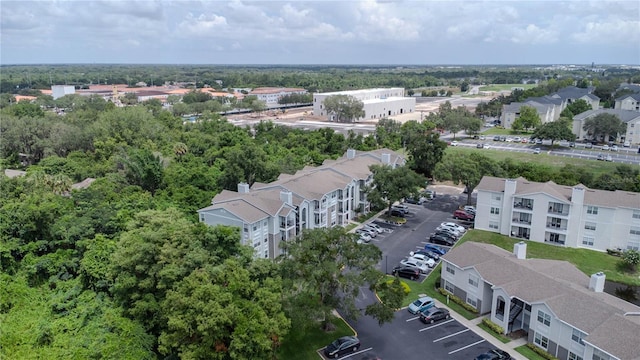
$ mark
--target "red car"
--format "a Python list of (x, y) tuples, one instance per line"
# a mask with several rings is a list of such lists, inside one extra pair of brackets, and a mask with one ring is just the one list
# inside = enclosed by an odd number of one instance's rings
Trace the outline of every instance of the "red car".
[(463, 210), (455, 210), (453, 214), (453, 218), (455, 219), (459, 219), (468, 221), (472, 221), (475, 219), (475, 215), (470, 214), (466, 212)]

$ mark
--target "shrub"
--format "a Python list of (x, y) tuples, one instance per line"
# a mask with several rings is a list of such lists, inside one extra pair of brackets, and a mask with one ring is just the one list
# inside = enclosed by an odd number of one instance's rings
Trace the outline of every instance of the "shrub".
[[(410, 286), (403, 281), (400, 281), (400, 283), (406, 296), (407, 295), (411, 292), (411, 290)], [(389, 285), (391, 285), (395, 279), (393, 278), (390, 279), (385, 282)]]
[(486, 318), (485, 317), (482, 321), (482, 323), (490, 329), (497, 334), (501, 335), (504, 333), (504, 329), (502, 327)]
[(539, 355), (548, 360), (559, 360), (559, 359), (545, 351), (545, 350), (531, 343), (527, 343), (529, 344), (525, 345)]
[(443, 288), (438, 288), (438, 290), (442, 295), (447, 296), (448, 296), (450, 300), (461, 306), (468, 311), (474, 313), (478, 313), (478, 309), (468, 304), (457, 296), (453, 295), (447, 291)]

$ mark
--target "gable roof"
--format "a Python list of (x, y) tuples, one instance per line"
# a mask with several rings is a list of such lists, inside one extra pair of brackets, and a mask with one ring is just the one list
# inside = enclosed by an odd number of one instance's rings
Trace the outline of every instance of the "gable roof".
[(619, 97), (614, 100), (616, 101), (620, 101), (630, 98), (637, 101), (640, 101), (640, 93), (635, 93), (631, 94), (627, 94)]
[[(529, 181), (522, 177), (515, 179), (516, 185), (515, 195), (522, 195), (536, 193), (544, 193), (563, 201), (570, 202), (573, 192), (573, 188), (578, 187), (585, 189), (583, 205), (589, 205), (607, 207), (614, 207), (640, 209), (640, 193), (618, 190), (614, 191), (591, 189), (581, 184), (573, 186), (559, 185), (551, 181), (544, 183)], [(501, 178), (488, 176), (484, 176), (476, 187), (478, 190), (494, 192), (504, 192), (506, 178)]]
[(633, 120), (640, 118), (640, 112), (631, 110), (611, 109), (598, 109), (596, 110), (589, 110), (574, 116), (574, 121), (582, 121), (588, 118), (596, 116), (600, 114), (611, 114), (617, 116), (622, 122), (627, 123)]
[[(636, 338), (640, 331), (640, 317), (624, 317), (626, 312), (640, 312), (640, 307), (605, 293), (599, 293), (588, 289), (589, 277), (582, 273), (574, 266), (566, 261), (535, 259), (518, 259), (511, 253), (494, 245), (468, 241), (450, 250), (442, 259), (462, 269), (474, 268), (484, 280), (491, 284), (493, 288), (502, 288), (511, 296), (515, 296), (530, 304), (546, 304), (559, 319), (587, 333), (586, 341), (601, 349), (622, 359), (631, 359), (640, 355), (640, 343)], [(616, 339), (612, 340), (612, 333), (616, 334)]]
[[(584, 96), (588, 95), (592, 93), (593, 89), (592, 87), (588, 88), (580, 88), (573, 86), (569, 86), (559, 90), (550, 96), (554, 97), (558, 97), (564, 100), (571, 99), (579, 99)], [(589, 98), (595, 99), (599, 99), (597, 96), (593, 95), (593, 97), (589, 96)]]

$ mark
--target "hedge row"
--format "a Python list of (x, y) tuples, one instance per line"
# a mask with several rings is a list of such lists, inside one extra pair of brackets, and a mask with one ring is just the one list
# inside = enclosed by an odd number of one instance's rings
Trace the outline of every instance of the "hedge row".
[(499, 335), (503, 335), (504, 334), (504, 330), (502, 327), (488, 319), (489, 318), (484, 318), (482, 321), (482, 323), (494, 332)]
[(438, 290), (442, 295), (447, 296), (448, 296), (450, 300), (461, 306), (468, 311), (474, 313), (478, 313), (478, 309), (468, 304), (457, 296), (453, 295), (447, 291), (443, 288), (438, 288)]
[(548, 360), (559, 360), (558, 358), (550, 354), (543, 349), (531, 343), (527, 343), (527, 345), (526, 346), (535, 352), (539, 355)]

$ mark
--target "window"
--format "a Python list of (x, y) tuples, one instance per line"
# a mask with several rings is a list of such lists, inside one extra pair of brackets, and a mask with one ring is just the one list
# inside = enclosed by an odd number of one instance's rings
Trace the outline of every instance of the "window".
[(257, 226), (255, 223), (253, 226), (253, 231), (257, 231)]
[(583, 360), (583, 358), (571, 352), (569, 352), (569, 354), (568, 359), (571, 360)]
[(640, 220), (640, 211), (634, 211), (632, 215), (632, 218), (636, 220)]
[(491, 207), (491, 211), (490, 209), (491, 214), (498, 214), (500, 213), (500, 209), (496, 207)]
[(593, 350), (593, 354), (592, 359), (595, 360), (610, 360), (610, 356), (602, 351), (594, 348)]
[(584, 236), (582, 242), (583, 245), (592, 246), (594, 245), (594, 238), (592, 237)]
[(548, 338), (541, 335), (542, 334), (536, 333), (534, 338), (534, 342), (544, 349), (547, 350), (548, 348)]
[(627, 245), (627, 249), (629, 250), (633, 250), (640, 251), (640, 241), (628, 241)]
[(640, 227), (631, 227), (630, 230), (630, 234), (633, 235), (640, 235)]
[(466, 300), (467, 304), (468, 304), (474, 307), (477, 307), (477, 299), (469, 295), (467, 295), (467, 299)]
[(598, 207), (594, 206), (588, 206), (587, 209), (587, 214), (596, 215), (598, 214)]
[(453, 274), (451, 275), (455, 275), (455, 270), (451, 265), (447, 264), (446, 266), (446, 270), (447, 272)]
[(572, 340), (579, 343), (579, 344), (584, 345), (584, 343), (583, 338), (587, 335), (576, 329), (573, 329), (572, 334)]
[(586, 222), (585, 225), (585, 230), (596, 230), (596, 223), (588, 222)]
[(540, 310), (538, 310), (537, 321), (547, 326), (550, 326), (550, 322), (551, 318), (549, 314), (547, 314)]
[(471, 274), (469, 276), (469, 281), (468, 279), (469, 284), (475, 287), (478, 287), (478, 282), (479, 278), (475, 275)]
[(446, 281), (445, 282), (445, 290), (453, 294), (454, 293), (454, 289), (453, 285)]
[(501, 199), (501, 195), (499, 194), (492, 194), (492, 200), (500, 201)]
[(499, 227), (498, 222), (492, 221), (490, 222), (489, 223), (489, 228), (492, 229), (497, 229), (495, 230), (499, 229)]

